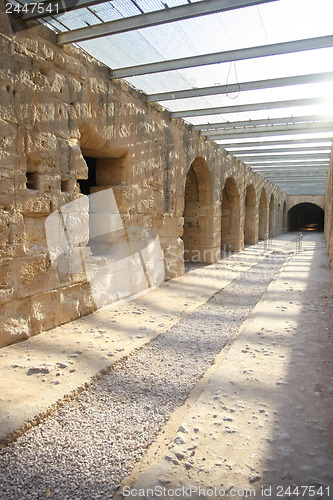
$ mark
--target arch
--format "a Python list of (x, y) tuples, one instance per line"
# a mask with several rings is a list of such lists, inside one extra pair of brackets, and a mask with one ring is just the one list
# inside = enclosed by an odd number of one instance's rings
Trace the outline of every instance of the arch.
[(290, 231), (324, 231), (324, 210), (320, 207), (313, 203), (304, 202), (294, 205), (288, 212), (288, 225)]
[(272, 236), (274, 235), (275, 227), (275, 199), (273, 193), (272, 193), (270, 198), (269, 209), (269, 232), (271, 235)]
[(260, 197), (259, 206), (259, 235), (259, 240), (264, 240), (266, 236), (268, 223), (267, 218), (268, 207), (267, 206), (267, 197), (265, 188), (262, 188)]
[(286, 202), (285, 200), (283, 204), (282, 217), (282, 229), (283, 233), (287, 232), (288, 228), (288, 220), (287, 211)]
[(244, 244), (257, 244), (256, 218), (257, 214), (256, 199), (256, 194), (254, 186), (251, 184), (246, 187), (245, 202), (245, 211), (244, 234)]
[(241, 249), (240, 232), (240, 199), (239, 190), (236, 182), (233, 177), (228, 177), (225, 182), (225, 186), (222, 192), (221, 226), (221, 247), (222, 251), (238, 251)]
[(212, 185), (211, 176), (205, 159), (201, 157), (197, 157), (193, 162), (187, 174), (185, 186), (184, 221), (184, 226), (182, 238), (184, 243), (184, 261), (213, 263), (215, 261), (213, 249), (213, 212)]

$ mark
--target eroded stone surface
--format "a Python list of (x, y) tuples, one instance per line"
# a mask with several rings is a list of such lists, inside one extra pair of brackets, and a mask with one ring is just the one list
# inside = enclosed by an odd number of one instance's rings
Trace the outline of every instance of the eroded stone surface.
[[(124, 226), (152, 227), (157, 231), (162, 246), (166, 280), (184, 274), (184, 259), (212, 263), (219, 259), (221, 251), (240, 250), (244, 245), (244, 226), (251, 228), (245, 234), (245, 243), (256, 243), (269, 229), (277, 235), (282, 231), (283, 200), (287, 197), (278, 189), (212, 143), (206, 141), (181, 120), (170, 120), (170, 114), (157, 104), (146, 103), (143, 95), (120, 80), (110, 80), (107, 68), (74, 46), (57, 47), (53, 33), (44, 26), (39, 26), (13, 34), (2, 4), (0, 10), (1, 22), (0, 47), (2, 65), (0, 73), (0, 157), (1, 161), (0, 222), (0, 264), (1, 270), (0, 305), (0, 347), (26, 338), (89, 313), (97, 308), (83, 272), (58, 275), (50, 262), (45, 234), (45, 218), (65, 204), (80, 198), (84, 194), (95, 193), (107, 188), (112, 188)], [(246, 196), (248, 186), (253, 186), (252, 199)], [(87, 234), (82, 234), (81, 246), (87, 245)], [(264, 201), (259, 212), (259, 199), (262, 193)]]

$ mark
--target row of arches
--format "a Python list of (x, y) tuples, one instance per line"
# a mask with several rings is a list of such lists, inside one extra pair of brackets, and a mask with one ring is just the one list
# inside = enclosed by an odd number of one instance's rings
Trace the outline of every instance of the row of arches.
[(184, 229), (182, 238), (184, 243), (184, 259), (188, 261), (214, 262), (222, 252), (231, 251), (240, 251), (247, 244), (255, 244), (260, 240), (266, 239), (269, 232), (274, 233), (276, 222), (276, 210), (281, 208), (276, 206), (275, 199), (272, 192), (268, 202), (266, 190), (263, 186), (258, 197), (254, 186), (251, 182), (246, 186), (244, 201), (241, 196), (240, 190), (234, 177), (230, 176), (225, 181), (221, 196), (220, 210), (214, 205), (211, 175), (204, 158), (196, 158), (192, 164), (187, 174), (185, 186), (184, 225)]

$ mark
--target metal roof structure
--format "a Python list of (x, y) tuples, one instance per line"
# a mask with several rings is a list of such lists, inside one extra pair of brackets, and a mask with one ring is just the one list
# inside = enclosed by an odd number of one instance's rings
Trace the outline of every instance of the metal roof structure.
[[(35, 7), (27, 7), (22, 19), (39, 19), (56, 31), (59, 44), (75, 43), (109, 67), (111, 78), (123, 78), (131, 85), (145, 93), (147, 102), (158, 102), (170, 111), (172, 119), (182, 118), (207, 139), (215, 142), (289, 194), (324, 194), (333, 134), (333, 0), (62, 0), (52, 0), (46, 3), (54, 9), (47, 18), (42, 16)], [(29, 4), (30, 0), (10, 0)]]

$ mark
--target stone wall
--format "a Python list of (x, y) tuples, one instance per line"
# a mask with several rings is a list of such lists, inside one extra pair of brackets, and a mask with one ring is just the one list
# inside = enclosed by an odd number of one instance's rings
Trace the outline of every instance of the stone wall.
[(332, 273), (332, 287), (333, 285), (333, 152), (331, 156), (329, 169), (327, 178), (325, 200), (325, 234), (327, 249), (329, 256)]
[[(1, 164), (0, 219), (1, 234), (0, 247), (1, 284), (0, 293), (0, 346), (12, 343), (89, 313), (96, 308), (86, 275), (79, 271), (62, 276), (52, 267), (45, 234), (45, 219), (60, 207), (89, 193), (112, 187), (124, 226), (141, 226), (155, 229), (158, 233), (163, 251), (166, 279), (179, 276), (184, 272), (184, 258), (214, 263), (224, 249), (239, 250), (247, 243), (255, 244), (269, 232), (279, 234), (282, 230), (285, 194), (214, 144), (206, 141), (181, 120), (170, 119), (169, 112), (156, 104), (146, 103), (145, 96), (120, 80), (110, 80), (108, 68), (74, 46), (59, 47), (55, 43), (55, 34), (42, 25), (27, 30), (16, 30), (15, 35), (1, 3), (0, 10), (0, 103), (0, 160)], [(81, 247), (88, 243), (82, 235)]]
[(324, 210), (325, 210), (325, 196), (324, 194), (322, 195), (288, 195), (286, 201), (286, 208), (288, 212), (292, 207), (293, 207), (298, 204), (303, 203), (312, 203), (318, 206)]

